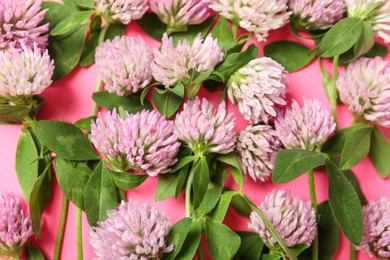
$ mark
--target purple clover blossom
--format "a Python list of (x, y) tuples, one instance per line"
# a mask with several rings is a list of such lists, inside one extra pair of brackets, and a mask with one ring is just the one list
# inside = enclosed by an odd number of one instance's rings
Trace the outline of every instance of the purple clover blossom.
[(321, 148), (321, 147), (329, 138), (335, 130), (336, 126), (333, 117), (327, 109), (319, 101), (314, 99), (315, 100), (304, 100), (304, 104), (302, 108), (299, 105), (294, 99), (292, 103), (291, 108), (286, 110), (284, 113), (279, 115), (275, 122), (275, 127), (279, 138), (287, 150), (296, 148), (310, 150), (314, 151)]
[(205, 21), (209, 16), (209, 5), (212, 0), (149, 0), (149, 4), (152, 11), (157, 14), (160, 19), (163, 23), (167, 25), (167, 33), (187, 31), (188, 25), (194, 25), (199, 24)]
[(36, 43), (39, 49), (43, 49), (47, 46), (49, 23), (42, 24), (45, 14), (47, 10), (41, 10), (41, 6), (42, 0), (2, 0), (0, 3), (0, 50), (5, 49), (12, 48), (20, 50), (25, 46), (32, 49)]
[(263, 57), (251, 61), (246, 65), (234, 73), (230, 78), (227, 84), (227, 92), (229, 100), (234, 104), (238, 103), (239, 110), (246, 120), (253, 124), (256, 124), (262, 121), (267, 123), (270, 117), (275, 117), (277, 114), (275, 110), (275, 106), (278, 105), (282, 106), (286, 104), (284, 97), (286, 92), (286, 88), (285, 83), (287, 82), (285, 69), (277, 62), (269, 58)]
[(211, 5), (210, 8), (214, 10), (224, 17), (239, 25), (241, 28), (254, 33), (258, 41), (263, 41), (267, 38), (269, 30), (274, 30), (280, 28), (288, 23), (291, 14), (288, 10), (287, 0), (277, 0), (273, 1), (265, 0), (218, 0), (218, 2)]
[(0, 51), (0, 96), (8, 100), (15, 101), (40, 94), (52, 83), (51, 79), (54, 71), (54, 62), (50, 58), (47, 50), (42, 53), (35, 42), (34, 48), (30, 49), (22, 44), (22, 52), (12, 48), (6, 50)]
[(382, 197), (381, 199), (373, 201), (363, 207), (363, 218), (364, 228), (363, 237), (360, 245), (355, 248), (365, 253), (372, 257), (374, 255), (381, 259), (390, 259), (390, 198)]
[(380, 56), (372, 59), (366, 58), (362, 58), (349, 64), (347, 67), (341, 70), (337, 82), (337, 86), (340, 96), (341, 101), (348, 106), (348, 109), (357, 117), (362, 117), (367, 120), (376, 123), (385, 127), (390, 127), (390, 65), (389, 61), (383, 60)]
[(236, 147), (244, 173), (248, 174), (254, 181), (260, 180), (264, 182), (271, 176), (277, 152), (281, 149), (281, 144), (278, 138), (276, 131), (271, 128), (273, 127), (266, 125), (258, 125), (256, 126), (249, 126), (239, 133), (238, 139)]
[(108, 92), (117, 94), (120, 96), (133, 94), (149, 85), (152, 81), (153, 78), (150, 66), (153, 60), (153, 54), (146, 44), (141, 38), (124, 36), (120, 37), (115, 37), (112, 41), (108, 40), (96, 49), (96, 62), (99, 72), (99, 74), (105, 84), (105, 88)]
[(299, 26), (305, 29), (314, 30), (322, 29), (321, 30), (330, 28), (330, 27), (342, 18), (345, 12), (346, 8), (345, 4), (343, 0), (289, 0), (289, 7), (293, 14), (294, 18)]
[(133, 20), (137, 20), (142, 18), (145, 13), (148, 9), (148, 0), (95, 0), (98, 10), (106, 16), (112, 21), (121, 23), (127, 25)]
[(110, 165), (115, 169), (125, 171), (131, 169), (135, 171), (143, 171), (150, 176), (155, 176), (169, 172), (172, 165), (176, 163), (177, 159), (175, 158), (178, 152), (180, 144), (177, 140), (177, 136), (174, 133), (173, 122), (166, 120), (165, 116), (160, 115), (157, 111), (152, 111), (144, 110), (136, 114), (126, 114), (123, 119), (114, 108), (113, 112), (108, 112), (105, 118), (99, 112), (96, 122), (91, 123), (91, 139), (98, 151), (102, 153)]
[(98, 223), (98, 227), (93, 227), (90, 231), (90, 242), (99, 260), (126, 259), (140, 259), (144, 260), (151, 259), (160, 259), (163, 253), (168, 253), (172, 251), (173, 245), (166, 246), (168, 233), (170, 233), (171, 225), (169, 220), (165, 214), (154, 207), (151, 207), (147, 204), (141, 204), (135, 201), (122, 202), (116, 210), (107, 211), (108, 219)]
[[(269, 193), (259, 208), (270, 221), (273, 225), (285, 244), (289, 247), (293, 247), (302, 244), (310, 245), (317, 235), (317, 229), (316, 214), (310, 203), (304, 201), (290, 191), (283, 188), (283, 190), (275, 191)], [(277, 246), (277, 240), (270, 234), (261, 218), (254, 211), (250, 215), (250, 220), (248, 227), (255, 232), (264, 240), (266, 244), (272, 248)]]
[(348, 17), (357, 17), (362, 19), (370, 24), (377, 35), (383, 39), (386, 43), (390, 43), (390, 1), (386, 0), (345, 0), (345, 1), (347, 7)]
[(23, 249), (29, 238), (33, 233), (30, 216), (28, 212), (23, 209), (21, 201), (12, 193), (6, 192), (4, 193), (0, 193), (0, 258), (10, 258), (19, 257), (22, 253)]
[(225, 102), (220, 103), (217, 109), (215, 111), (213, 104), (206, 99), (200, 100), (197, 96), (195, 99), (184, 104), (183, 111), (177, 114), (175, 122), (175, 132), (179, 139), (180, 140), (186, 143), (193, 152), (198, 155), (206, 155), (212, 153), (226, 154), (233, 151), (235, 147), (236, 138), (234, 117), (232, 113), (227, 114)]

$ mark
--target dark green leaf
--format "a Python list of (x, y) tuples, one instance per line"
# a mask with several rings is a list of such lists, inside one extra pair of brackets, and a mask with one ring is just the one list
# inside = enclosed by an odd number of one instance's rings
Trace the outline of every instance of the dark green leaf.
[(249, 232), (237, 232), (241, 239), (241, 243), (240, 247), (234, 257), (233, 260), (259, 260), (261, 255), (264, 244), (262, 240), (258, 234), (257, 233)]
[(72, 31), (81, 26), (86, 24), (85, 21), (90, 18), (90, 16), (96, 11), (92, 10), (87, 10), (89, 11), (78, 12), (71, 15), (66, 18), (59, 23), (51, 30), (50, 34), (53, 36), (57, 36), (64, 35)]
[(66, 198), (73, 202), (76, 206), (83, 210), (84, 210), (84, 191), (88, 181), (93, 171), (84, 163), (79, 162), (77, 163), (71, 162), (61, 159), (57, 157), (54, 162), (56, 175), (58, 183)]
[(107, 30), (105, 37), (105, 40), (110, 39), (108, 40), (112, 40), (117, 36), (122, 36), (125, 34), (127, 27), (128, 26), (121, 23), (113, 23), (112, 25), (111, 23)]
[(371, 25), (366, 22), (363, 22), (361, 33), (355, 45), (354, 46), (354, 56), (357, 58), (366, 53), (374, 46), (375, 41), (375, 37), (374, 32), (371, 26)]
[(5, 122), (14, 123), (18, 123), (22, 121), (29, 113), (31, 111), (32, 107), (27, 105), (17, 105), (11, 104), (13, 105), (5, 104), (0, 104), (0, 121)]
[(218, 39), (218, 44), (226, 54), (229, 49), (230, 49), (235, 47), (236, 43), (234, 38), (229, 27), (228, 20), (225, 18), (221, 16), (218, 21), (213, 28), (211, 32), (212, 35), (214, 39)]
[(81, 55), (80, 66), (85, 67), (87, 67), (95, 63), (95, 56), (96, 48), (98, 47), (99, 43), (100, 31), (93, 33), (89, 39), (87, 41)]
[(385, 46), (381, 44), (377, 43), (375, 43), (371, 50), (367, 52), (367, 53), (362, 56), (366, 57), (373, 58), (377, 56), (384, 57), (386, 56), (388, 52), (388, 48)]
[(163, 35), (166, 30), (166, 25), (163, 23), (161, 21), (156, 14), (152, 13), (145, 13), (143, 17), (141, 19), (137, 20), (138, 25), (150, 36), (155, 39), (159, 41), (162, 39)]
[(310, 51), (310, 49), (303, 45), (299, 43), (290, 41), (280, 41), (274, 42), (269, 44), (264, 47), (264, 55), (271, 58), (279, 63), (284, 66), (285, 69), (290, 72), (296, 71), (301, 69), (308, 65), (315, 57), (315, 53)]
[(355, 17), (345, 18), (336, 23), (325, 35), (320, 44), (318, 54), (323, 57), (328, 58), (336, 56), (341, 54), (345, 52), (349, 49), (356, 43), (360, 36), (363, 25), (363, 20)]
[(218, 203), (221, 196), (221, 194), (223, 190), (223, 186), (220, 184), (217, 185), (207, 190), (203, 200), (199, 206), (197, 210), (198, 213), (202, 215), (206, 215), (207, 214), (214, 209), (217, 204)]
[(80, 129), (83, 130), (90, 132), (91, 130), (91, 122), (96, 120), (96, 116), (92, 116), (90, 117), (84, 118), (77, 121), (74, 125)]
[(252, 211), (251, 207), (249, 206), (243, 198), (242, 196), (236, 195), (231, 199), (231, 205), (240, 215), (248, 217)]
[(178, 110), (182, 104), (183, 100), (184, 99), (173, 92), (167, 89), (162, 94), (155, 88), (152, 93), (152, 99), (157, 109), (161, 114), (166, 115), (168, 119), (169, 118), (173, 116)]
[(112, 171), (111, 170), (109, 171), (114, 182), (116, 186), (122, 190), (128, 190), (133, 189), (141, 185), (148, 177), (148, 175), (133, 174), (124, 172), (120, 172)]
[(351, 168), (361, 161), (368, 154), (370, 150), (370, 143), (372, 127), (365, 128), (360, 128), (356, 130), (351, 132), (347, 137), (342, 151), (340, 162), (340, 166), (342, 170), (346, 170)]
[(197, 75), (193, 77), (192, 82), (192, 83), (196, 84), (200, 84), (202, 83), (210, 76), (214, 69), (212, 68), (209, 69), (209, 70), (201, 72), (201, 73), (195, 71), (195, 72)]
[[(173, 87), (174, 88), (169, 88), (169, 90), (178, 96), (183, 98), (185, 94), (185, 90), (184, 86), (182, 82), (180, 82)], [(158, 91), (159, 91), (159, 89), (155, 89)], [(163, 93), (162, 91), (161, 93)]]
[(339, 232), (336, 220), (335, 220), (330, 207), (328, 201), (325, 201), (318, 206), (318, 213), (320, 216), (320, 220), (318, 225), (319, 243), (319, 260), (331, 260), (337, 249), (339, 244)]
[(56, 153), (62, 159), (79, 161), (90, 160), (94, 160), (99, 159), (91, 144), (89, 140), (83, 133), (80, 129), (73, 125), (63, 122), (51, 121), (45, 120), (37, 122), (35, 129), (35, 133), (42, 143), (52, 151)]
[(216, 160), (220, 161), (230, 166), (231, 166), (231, 172), (234, 179), (238, 186), (242, 189), (244, 180), (243, 175), (239, 161), (238, 157), (236, 153), (233, 152), (228, 154), (218, 155), (216, 158)]
[(306, 244), (299, 244), (292, 247), (289, 247), (289, 248), (294, 255), (297, 256), (301, 254), (303, 252), (308, 248), (310, 247)]
[(89, 26), (90, 30), (90, 33), (93, 34), (97, 32), (100, 32), (102, 24), (102, 19), (100, 15), (96, 15), (91, 22)]
[(184, 218), (176, 223), (172, 228), (168, 237), (167, 244), (168, 245), (172, 245), (174, 246), (174, 250), (166, 257), (166, 260), (173, 260), (179, 253), (180, 252), (189, 232), (190, 232), (192, 224), (192, 219), (190, 218)]
[(233, 197), (237, 195), (238, 193), (235, 191), (227, 191), (223, 193), (219, 201), (217, 206), (213, 212), (212, 212), (210, 217), (215, 221), (221, 223), (224, 219), (225, 217), (231, 201)]
[(175, 259), (188, 260), (192, 260), (200, 243), (202, 231), (202, 222), (198, 219), (194, 219), (192, 222), (191, 228), (189, 233), (188, 233), (184, 243), (180, 252)]
[(175, 172), (179, 170), (190, 163), (194, 161), (197, 157), (195, 156), (187, 156), (185, 157), (180, 159), (174, 166), (171, 171), (171, 172)]
[(31, 244), (27, 244), (26, 249), (26, 260), (45, 260), (45, 258), (40, 250), (40, 249), (35, 246)]
[(134, 114), (141, 111), (145, 109), (149, 110), (153, 110), (152, 105), (146, 99), (142, 106), (139, 96), (119, 96), (114, 93), (110, 93), (106, 91), (102, 91), (100, 92), (95, 92), (92, 97), (95, 102), (100, 106), (111, 110), (120, 106), (129, 113)]
[(357, 193), (362, 206), (366, 205), (368, 203), (366, 198), (360, 186), (360, 184), (357, 178), (354, 173), (350, 170), (347, 170), (343, 171), (343, 173), (346, 178), (351, 184), (354, 188)]
[(273, 182), (278, 184), (282, 183), (286, 183), (317, 167), (325, 164), (324, 157), (322, 154), (317, 152), (299, 149), (282, 149), (277, 155), (275, 162), (275, 166), (273, 171), (272, 178)]
[(176, 188), (178, 183), (179, 177), (178, 179), (179, 175), (177, 174), (167, 174), (163, 175), (159, 176), (155, 198), (156, 201), (161, 201), (173, 196), (175, 196)]
[(207, 243), (210, 254), (213, 259), (231, 259), (235, 255), (239, 248), (241, 243), (239, 236), (223, 224), (210, 220), (206, 220), (206, 229)]
[(386, 178), (389, 177), (390, 173), (390, 144), (387, 138), (381, 131), (379, 128), (375, 127), (372, 132), (371, 141), (371, 146), (369, 154), (369, 156), (378, 173), (382, 178)]
[(19, 139), (16, 152), (16, 156), (15, 167), (19, 183), (22, 189), (24, 197), (25, 197), (27, 202), (29, 201), (29, 198), (34, 185), (38, 177), (39, 172), (38, 169), (38, 152), (33, 138), (29, 130), (25, 130), (22, 134)]
[(261, 260), (280, 260), (281, 258), (281, 256), (277, 255), (269, 254), (265, 254), (261, 256)]
[(107, 217), (107, 211), (117, 208), (117, 194), (115, 186), (109, 171), (102, 161), (98, 166), (93, 172), (85, 188), (84, 196), (85, 200), (85, 210), (88, 222), (91, 226), (96, 226), (98, 221), (104, 221)]
[(87, 7), (88, 7), (92, 8), (94, 4), (95, 1), (91, 0), (63, 0), (62, 2), (67, 6), (71, 8), (75, 11), (78, 11), (80, 6), (84, 8)]
[(193, 187), (194, 193), (194, 197), (193, 206), (196, 210), (201, 203), (206, 193), (208, 186), (210, 176), (209, 175), (209, 169), (207, 164), (207, 160), (205, 158), (201, 158), (196, 165), (194, 170)]
[(200, 34), (203, 39), (207, 34), (214, 20), (214, 16), (211, 16), (205, 21), (200, 24), (196, 25), (192, 25), (188, 26), (188, 30), (186, 32), (182, 32), (176, 33), (171, 34), (174, 44), (176, 44), (180, 41), (186, 40), (189, 43), (193, 43), (196, 37)]
[(359, 244), (361, 240), (363, 232), (363, 223), (360, 200), (355, 190), (343, 174), (333, 162), (327, 160), (326, 165), (329, 182), (328, 194), (329, 198), (329, 203), (335, 218), (339, 226), (348, 239), (355, 245)]
[(177, 198), (179, 194), (183, 189), (185, 185), (187, 179), (188, 173), (189, 165), (186, 165), (180, 170), (178, 179), (175, 191), (175, 198)]

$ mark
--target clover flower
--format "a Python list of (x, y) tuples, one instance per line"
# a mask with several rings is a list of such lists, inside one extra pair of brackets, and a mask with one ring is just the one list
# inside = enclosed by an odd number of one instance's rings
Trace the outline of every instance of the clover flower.
[(293, 13), (294, 19), (298, 25), (300, 27), (311, 30), (326, 29), (330, 28), (334, 24), (342, 18), (346, 8), (345, 4), (343, 0), (289, 0), (289, 8)]
[(240, 111), (244, 118), (253, 124), (259, 123), (261, 121), (268, 122), (269, 117), (276, 117), (275, 105), (280, 105), (282, 106), (286, 104), (284, 97), (286, 90), (285, 84), (286, 82), (286, 72), (280, 64), (269, 58), (263, 57), (251, 61), (246, 65), (234, 73), (230, 78), (227, 84), (227, 92), (229, 100), (234, 104), (237, 103)]
[(108, 219), (98, 223), (98, 227), (93, 227), (90, 231), (90, 242), (100, 260), (124, 259), (160, 259), (163, 253), (168, 253), (172, 251), (173, 245), (166, 245), (171, 226), (170, 222), (166, 215), (155, 207), (151, 207), (147, 204), (141, 204), (135, 201), (122, 202), (116, 210), (107, 211)]
[(43, 49), (47, 46), (49, 23), (42, 24), (45, 14), (47, 10), (41, 10), (41, 6), (42, 0), (2, 0), (0, 3), (0, 50), (3, 49), (14, 48), (20, 50), (25, 46), (29, 48), (34, 48), (35, 43), (39, 48)]
[(30, 217), (29, 213), (24, 210), (20, 201), (13, 193), (6, 192), (4, 193), (0, 193), (0, 258), (18, 258), (22, 253), (23, 249), (29, 238), (33, 234)]
[(152, 111), (144, 110), (135, 114), (126, 114), (123, 120), (114, 108), (113, 112), (108, 112), (105, 118), (99, 112), (96, 122), (92, 122), (91, 127), (91, 139), (97, 150), (103, 154), (110, 165), (115, 169), (125, 171), (131, 169), (137, 171), (143, 171), (150, 176), (155, 176), (169, 172), (172, 165), (176, 163), (177, 159), (175, 158), (178, 152), (180, 144), (177, 140), (177, 136), (173, 133), (173, 122), (166, 120), (165, 116), (160, 115), (157, 111)]
[(345, 0), (349, 17), (356, 17), (360, 18), (369, 23), (378, 36), (385, 40), (386, 44), (390, 42), (390, 15), (389, 17), (390, 9), (390, 1), (386, 0)]
[(266, 125), (259, 125), (255, 126), (249, 126), (239, 133), (236, 147), (244, 173), (248, 174), (254, 181), (260, 180), (261, 181), (266, 181), (270, 176), (272, 172), (277, 152), (281, 149), (281, 144), (278, 138), (276, 131), (271, 128), (273, 127)]
[(265, 0), (218, 0), (218, 2), (211, 5), (210, 8), (214, 10), (226, 18), (237, 24), (244, 29), (255, 34), (258, 41), (264, 41), (268, 35), (268, 31), (280, 28), (288, 23), (291, 12), (288, 11), (287, 0), (277, 0), (273, 1)]
[[(317, 235), (317, 231), (316, 214), (310, 203), (304, 201), (290, 191), (285, 189), (269, 193), (259, 208), (270, 221), (273, 225), (286, 246), (291, 247), (302, 244), (310, 245)], [(277, 247), (277, 240), (270, 234), (261, 218), (254, 211), (250, 215), (250, 220), (248, 227), (259, 235), (265, 242), (269, 246), (273, 248)]]
[(52, 82), (51, 78), (54, 70), (54, 62), (50, 58), (47, 50), (42, 53), (35, 42), (33, 50), (22, 44), (22, 52), (12, 48), (6, 50), (0, 51), (0, 96), (8, 100), (17, 100), (36, 95), (41, 94)]
[(175, 132), (179, 139), (186, 143), (195, 154), (201, 155), (205, 155), (212, 153), (226, 154), (234, 150), (236, 139), (234, 116), (232, 113), (227, 114), (225, 102), (220, 103), (217, 109), (215, 111), (213, 104), (206, 99), (201, 100), (196, 97), (195, 99), (184, 104), (183, 111), (177, 114), (175, 122)]
[(189, 75), (190, 70), (194, 70), (198, 72), (202, 72), (214, 67), (223, 60), (224, 55), (222, 49), (218, 46), (218, 42), (209, 35), (203, 40), (199, 34), (191, 45), (185, 40), (178, 43), (176, 47), (173, 44), (172, 37), (168, 38), (167, 34), (164, 34), (162, 41), (161, 49), (154, 52), (154, 61), (151, 65), (154, 78), (167, 87), (172, 86), (181, 81), (185, 84), (191, 83), (191, 75)]
[(105, 15), (112, 21), (121, 23), (127, 25), (133, 20), (137, 20), (142, 18), (145, 13), (148, 9), (148, 0), (95, 0), (98, 10)]
[(275, 123), (275, 127), (279, 138), (287, 150), (297, 148), (309, 150), (315, 150), (320, 148), (329, 138), (334, 131), (336, 126), (333, 117), (329, 112), (319, 101), (314, 99), (315, 100), (304, 100), (304, 104), (302, 108), (299, 105), (295, 100), (292, 103), (291, 108), (286, 110), (283, 114), (279, 115)]
[(163, 23), (167, 25), (167, 33), (187, 31), (188, 25), (192, 25), (199, 24), (205, 21), (209, 16), (209, 5), (212, 0), (149, 0), (149, 4), (152, 11), (157, 14), (160, 19)]
[(121, 96), (133, 94), (149, 85), (153, 78), (150, 66), (153, 60), (153, 54), (146, 44), (141, 38), (124, 36), (120, 37), (115, 37), (112, 41), (108, 40), (96, 49), (96, 62), (100, 76), (105, 84), (105, 88), (108, 92), (115, 93)]
[(382, 259), (390, 259), (390, 198), (382, 197), (381, 199), (373, 201), (363, 207), (363, 218), (364, 228), (363, 237), (360, 245), (355, 248), (365, 253), (372, 257), (374, 255)]
[(347, 67), (341, 70), (337, 82), (337, 86), (341, 100), (355, 116), (362, 117), (367, 120), (386, 127), (390, 127), (390, 63), (380, 57), (377, 57), (372, 59), (366, 58), (362, 58), (349, 64)]

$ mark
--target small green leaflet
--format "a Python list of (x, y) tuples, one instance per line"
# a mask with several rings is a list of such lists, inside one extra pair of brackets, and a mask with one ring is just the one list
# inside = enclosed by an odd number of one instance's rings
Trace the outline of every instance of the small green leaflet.
[(379, 128), (375, 127), (372, 132), (371, 139), (371, 145), (369, 153), (369, 157), (371, 161), (375, 167), (379, 175), (383, 178), (389, 177), (390, 173), (390, 143), (386, 136), (382, 132)]
[(184, 86), (181, 82), (175, 86), (175, 87), (171, 89), (172, 88), (163, 89), (163, 90), (155, 88), (152, 93), (152, 99), (157, 109), (161, 114), (166, 115), (168, 119), (169, 118), (173, 116), (178, 110), (181, 106), (183, 102), (184, 90)]
[(172, 228), (168, 237), (167, 244), (168, 245), (174, 245), (174, 249), (166, 258), (166, 260), (170, 260), (174, 259), (178, 255), (181, 250), (189, 232), (190, 232), (192, 224), (192, 219), (190, 218), (184, 218), (176, 223)]
[(133, 189), (141, 185), (148, 177), (148, 175), (133, 174), (125, 172), (118, 172), (110, 170), (109, 171), (114, 182), (116, 186), (122, 190), (128, 190)]
[(87, 10), (89, 11), (78, 12), (71, 15), (66, 18), (57, 24), (49, 33), (53, 36), (57, 36), (64, 35), (71, 32), (78, 27), (79, 27), (84, 24), (86, 20), (90, 18), (91, 16), (95, 11), (93, 10)]
[(241, 243), (241, 240), (239, 236), (231, 230), (225, 225), (214, 221), (207, 218), (206, 223), (206, 229), (207, 243), (210, 254), (213, 259), (231, 259), (235, 255), (239, 248)]
[(196, 210), (203, 200), (207, 190), (209, 181), (210, 180), (209, 171), (206, 158), (202, 157), (195, 166), (193, 174), (193, 181), (192, 185), (194, 193), (193, 206)]

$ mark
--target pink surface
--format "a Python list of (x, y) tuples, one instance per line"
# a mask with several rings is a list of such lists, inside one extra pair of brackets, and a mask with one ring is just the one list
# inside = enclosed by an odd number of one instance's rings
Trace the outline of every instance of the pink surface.
[[(72, 123), (91, 114), (93, 105), (91, 97), (97, 82), (97, 70), (94, 65), (89, 68), (78, 68), (65, 78), (56, 82), (42, 94), (45, 103), (38, 119), (60, 120)], [(0, 125), (0, 191), (11, 190), (23, 196), (15, 173), (15, 155), (18, 138), (21, 133), (20, 125)], [(301, 71), (293, 73), (288, 76), (289, 96), (294, 98), (301, 102), (303, 98), (316, 98), (330, 107), (323, 90), (317, 62), (313, 63)], [(62, 193), (55, 180), (53, 180), (54, 190), (50, 201), (43, 217), (41, 236), (41, 241), (35, 242), (42, 250), (47, 259), (52, 259), (59, 220), (61, 208)], [(172, 224), (184, 217), (185, 212), (183, 193), (178, 200), (170, 199), (158, 203), (154, 201), (154, 193), (156, 189), (157, 178), (150, 178), (135, 190), (127, 192), (127, 197), (156, 206), (170, 217)], [(384, 180), (379, 177), (369, 160), (365, 160), (353, 169), (357, 176), (364, 192), (369, 200), (377, 199), (383, 196), (390, 196), (390, 179)], [(244, 191), (259, 205), (267, 193), (274, 189), (286, 187), (298, 194), (305, 200), (309, 200), (307, 176), (305, 175), (286, 185), (273, 185), (271, 181), (254, 183), (251, 179), (247, 179), (244, 186)], [(75, 207), (70, 205), (64, 238), (64, 242), (61, 259), (76, 259), (75, 226)], [(231, 208), (225, 221), (233, 230), (247, 230), (247, 219), (240, 216)], [(324, 173), (318, 172), (315, 177), (318, 202), (322, 202), (327, 199), (327, 179)], [(94, 253), (88, 241), (89, 237), (88, 233), (89, 227), (84, 215), (83, 224), (84, 259), (93, 259)], [(288, 26), (272, 33), (267, 42), (281, 40), (297, 40), (289, 31)], [(350, 125), (352, 116), (344, 106), (339, 106), (338, 114), (339, 126), (343, 128)], [(339, 249), (334, 259), (349, 259), (349, 243), (340, 232), (341, 241)], [(158, 42), (143, 34), (138, 26), (134, 22), (127, 30), (127, 35), (136, 35), (141, 33), (150, 46), (159, 47)], [(233, 105), (229, 104), (228, 109), (236, 113), (237, 119), (237, 131), (243, 129), (247, 124)], [(200, 95), (218, 103), (220, 93), (215, 93), (211, 95), (202, 89)], [(358, 252), (358, 260), (371, 259)], [(226, 184), (236, 188), (230, 178)], [(390, 138), (390, 131), (386, 129), (386, 134)], [(262, 49), (263, 44), (255, 43)]]

